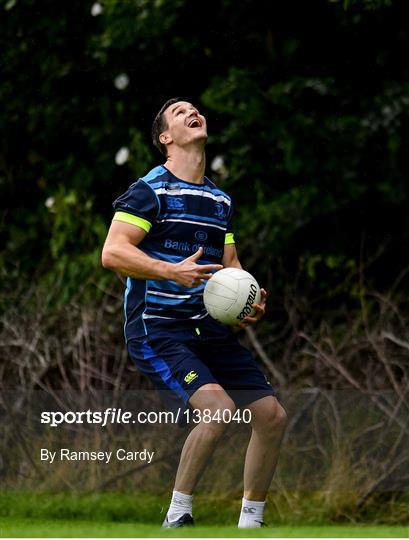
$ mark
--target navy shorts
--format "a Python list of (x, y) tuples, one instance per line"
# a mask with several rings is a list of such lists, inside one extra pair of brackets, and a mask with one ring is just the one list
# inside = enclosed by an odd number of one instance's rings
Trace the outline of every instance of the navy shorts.
[(203, 319), (186, 321), (164, 320), (149, 320), (148, 335), (141, 338), (135, 338), (128, 341), (129, 354), (139, 370), (150, 378), (157, 389), (174, 397), (178, 401), (186, 405), (195, 391), (202, 386), (209, 383), (216, 383), (222, 386), (239, 408), (268, 395), (276, 396), (276, 392), (272, 387), (258, 366), (249, 350), (240, 344), (230, 328), (219, 323), (209, 316)]

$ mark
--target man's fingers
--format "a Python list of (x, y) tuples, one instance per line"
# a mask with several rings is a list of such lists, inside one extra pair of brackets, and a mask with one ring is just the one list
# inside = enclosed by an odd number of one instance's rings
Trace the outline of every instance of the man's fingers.
[(241, 328), (245, 328), (251, 323), (256, 323), (260, 320), (258, 318), (254, 317), (246, 316), (241, 322), (238, 326)]
[(196, 261), (202, 256), (203, 252), (203, 248), (202, 247), (198, 247), (200, 248), (194, 253), (190, 256), (185, 259), (185, 261), (191, 261), (195, 262)]
[(261, 295), (260, 304), (253, 304), (252, 307), (255, 312), (255, 316), (248, 316), (250, 315), (245, 316), (241, 322), (238, 326), (244, 330), (249, 324), (257, 323), (261, 319), (265, 312), (265, 299), (267, 295), (266, 291), (264, 289), (260, 289)]
[(258, 305), (257, 304), (253, 304), (252, 308), (255, 308), (256, 314), (252, 316), (248, 315), (244, 317), (241, 324), (240, 323), (240, 327), (242, 323), (244, 328), (246, 326), (250, 323), (257, 323), (260, 319), (263, 314), (264, 316), (264, 309)]
[(203, 272), (208, 272), (214, 270), (216, 271), (222, 269), (223, 267), (222, 265), (214, 264), (210, 264), (206, 265), (198, 265), (198, 269), (197, 267), (198, 272), (202, 273)]
[(260, 319), (256, 316), (246, 316), (243, 320), (247, 322), (258, 322), (259, 320)]
[(200, 285), (203, 280), (208, 280), (213, 277), (213, 275), (212, 273), (208, 274), (204, 274), (200, 273), (197, 277), (194, 278), (194, 282), (196, 285), (194, 286), (196, 286)]

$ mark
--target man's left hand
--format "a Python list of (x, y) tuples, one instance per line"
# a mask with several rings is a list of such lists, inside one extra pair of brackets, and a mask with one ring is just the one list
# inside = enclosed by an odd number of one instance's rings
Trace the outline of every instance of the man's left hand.
[(245, 328), (249, 324), (253, 324), (258, 322), (263, 317), (265, 313), (267, 293), (264, 289), (260, 289), (261, 298), (259, 304), (253, 304), (252, 307), (256, 313), (252, 316), (248, 316), (244, 317), (242, 321), (238, 326), (241, 328)]

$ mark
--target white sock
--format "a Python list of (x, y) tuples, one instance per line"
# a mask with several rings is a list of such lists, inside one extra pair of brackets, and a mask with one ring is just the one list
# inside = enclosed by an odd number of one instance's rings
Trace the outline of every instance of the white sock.
[(242, 507), (238, 525), (239, 528), (256, 528), (261, 527), (263, 520), (263, 516), (265, 501), (254, 501), (248, 500), (243, 497), (242, 502)]
[(193, 495), (188, 495), (174, 490), (173, 493), (172, 498), (169, 509), (167, 513), (168, 522), (172, 522), (177, 520), (186, 513), (192, 516), (192, 505)]

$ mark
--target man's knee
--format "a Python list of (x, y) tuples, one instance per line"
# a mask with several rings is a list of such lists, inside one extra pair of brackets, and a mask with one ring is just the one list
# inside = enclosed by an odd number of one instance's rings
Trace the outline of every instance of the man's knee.
[(234, 413), (236, 409), (236, 407), (233, 401), (222, 387), (217, 384), (205, 384), (198, 389), (191, 397), (189, 401), (190, 407), (201, 411), (207, 410), (215, 414), (219, 411), (221, 415), (224, 410), (228, 410)]
[(269, 397), (261, 400), (252, 410), (252, 422), (253, 428), (267, 435), (279, 432), (284, 432), (287, 422), (287, 415), (285, 410), (275, 397)]
[(285, 410), (281, 404), (277, 401), (277, 406), (275, 411), (273, 417), (272, 421), (274, 425), (284, 430), (287, 424), (287, 414)]
[(218, 385), (211, 385), (209, 384), (202, 387), (197, 391), (193, 395), (189, 403), (191, 407), (195, 412), (194, 416), (201, 419), (201, 425), (210, 433), (215, 435), (222, 434), (236, 411), (236, 407), (233, 401), (223, 389)]

